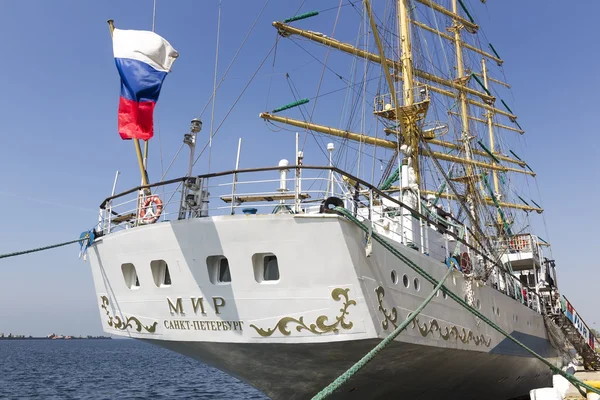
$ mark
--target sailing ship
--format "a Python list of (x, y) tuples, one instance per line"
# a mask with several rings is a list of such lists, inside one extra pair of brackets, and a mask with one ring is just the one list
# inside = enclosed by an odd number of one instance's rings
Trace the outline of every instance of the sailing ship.
[[(544, 209), (517, 191), (520, 182), (536, 178), (533, 169), (509, 147), (515, 136), (525, 134), (514, 113), (499, 95), (510, 86), (501, 79), (502, 59), (492, 44), (482, 45), (481, 29), (462, 0), (399, 0), (379, 11), (368, 1), (348, 3), (357, 11), (366, 40), (356, 46), (302, 26), (321, 16), (315, 10), (272, 23), (279, 36), (279, 47), (301, 37), (304, 46), (324, 46), (337, 55), (350, 58), (356, 82), (347, 81), (349, 115), (360, 120), (330, 126), (302, 110), (310, 100), (297, 96), (293, 102), (269, 111), (257, 110), (267, 124), (297, 129), (293, 161), (283, 158), (261, 168), (239, 169), (239, 159), (234, 170), (192, 175), (197, 137), (203, 123), (195, 118), (183, 142), (190, 147), (190, 167), (181, 178), (149, 182), (141, 162), (143, 185), (109, 197), (101, 203), (98, 225), (88, 251), (104, 332), (149, 342), (202, 361), (252, 385), (274, 399), (310, 398), (339, 376), (401, 324), (435, 288), (406, 262), (395, 257), (373, 236), (382, 237), (396, 251), (438, 281), (451, 269), (443, 289), (388, 347), (333, 394), (333, 398), (414, 398), (508, 399), (551, 384), (552, 373), (548, 367), (448, 296), (450, 290), (522, 343), (560, 368), (563, 363), (564, 342), (550, 318), (561, 313), (555, 264), (546, 241), (527, 227)], [(329, 163), (307, 166), (299, 132), (318, 138), (332, 137), (327, 147)], [(376, 169), (375, 159), (386, 160), (386, 168)], [(342, 153), (351, 161), (342, 169)], [(139, 159), (142, 149), (134, 134)]]

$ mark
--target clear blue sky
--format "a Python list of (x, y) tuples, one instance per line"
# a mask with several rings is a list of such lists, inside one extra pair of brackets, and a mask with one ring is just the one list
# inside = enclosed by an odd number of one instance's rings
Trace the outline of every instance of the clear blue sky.
[[(129, 29), (151, 29), (152, 0), (91, 2), (74, 0), (36, 1), (0, 1), (0, 35), (3, 39), (3, 76), (0, 87), (0, 152), (2, 225), (0, 232), (0, 254), (72, 239), (97, 223), (97, 207), (110, 192), (115, 170), (123, 171), (118, 189), (124, 190), (140, 183), (132, 142), (121, 141), (116, 130), (119, 86), (106, 19), (113, 18), (118, 28)], [(513, 97), (506, 98), (525, 129), (523, 156), (537, 172), (549, 233), (558, 267), (561, 290), (572, 300), (590, 326), (600, 319), (598, 304), (598, 264), (594, 237), (600, 220), (593, 207), (600, 193), (597, 182), (599, 171), (597, 113), (599, 88), (596, 21), (600, 6), (594, 2), (574, 2), (567, 7), (563, 1), (532, 2), (488, 0), (486, 6), (471, 0), (473, 14), (505, 61), (504, 73), (513, 87)], [(89, 265), (77, 259), (78, 245), (0, 261), (0, 332), (42, 335), (53, 332), (68, 334), (101, 334), (101, 325)], [(217, 1), (158, 1), (156, 28), (181, 54), (165, 82), (154, 118), (160, 130), (165, 163), (169, 162), (179, 146), (192, 118), (197, 116), (212, 92), (216, 26)], [(283, 74), (288, 71), (303, 97), (313, 97), (322, 67), (290, 41), (280, 40), (274, 69), (271, 57), (216, 136), (212, 170), (233, 168), (238, 137), (244, 137), (241, 167), (275, 165), (280, 158), (293, 158), (293, 133), (270, 131), (257, 114), (293, 100)], [(294, 15), (301, 2), (271, 1), (217, 96), (216, 121), (220, 121), (276, 39), (270, 22)], [(264, 1), (223, 1), (219, 74), (223, 73)], [(329, 11), (302, 25), (329, 34), (335, 11)], [(160, 173), (158, 137), (151, 144), (150, 178), (155, 180)], [(338, 0), (306, 0), (300, 11), (322, 10), (337, 6)], [(327, 163), (314, 141), (308, 140), (306, 160), (313, 164)], [(349, 28), (340, 27), (335, 36), (348, 41), (356, 40), (356, 23)], [(204, 143), (211, 119), (208, 112), (203, 115), (204, 129), (199, 143)], [(347, 57), (331, 63), (342, 72), (348, 73)], [(183, 175), (186, 161), (182, 157), (170, 177)], [(323, 91), (342, 87), (329, 74)], [(323, 60), (325, 49), (302, 43)], [(338, 117), (338, 107), (321, 102), (320, 111), (330, 107)], [(205, 172), (207, 162), (203, 159), (194, 172)], [(344, 7), (341, 20), (352, 15), (351, 7)]]

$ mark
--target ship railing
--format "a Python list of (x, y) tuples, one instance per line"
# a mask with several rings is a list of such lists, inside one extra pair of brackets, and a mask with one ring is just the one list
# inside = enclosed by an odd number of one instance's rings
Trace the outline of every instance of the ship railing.
[[(393, 112), (395, 107), (393, 99), (392, 93), (386, 93), (374, 97), (374, 113)], [(429, 90), (427, 85), (417, 85), (412, 88), (407, 90), (412, 94), (413, 103), (419, 103), (429, 101)], [(400, 107), (404, 106), (403, 100), (405, 96), (403, 91), (398, 91), (395, 95)]]
[[(100, 213), (98, 228), (105, 234), (146, 224), (177, 219), (178, 212), (181, 201), (181, 189), (176, 188), (175, 184), (159, 186), (156, 191), (152, 192), (142, 190), (136, 191), (130, 196), (117, 197), (106, 202), (104, 209), (101, 208)], [(152, 201), (152, 196), (158, 196), (160, 200), (161, 204), (159, 205)], [(152, 217), (158, 213), (158, 207), (162, 210), (156, 219)]]
[[(106, 199), (101, 205), (98, 229), (105, 234), (146, 224), (195, 217), (201, 217), (242, 213), (268, 213), (287, 212), (298, 213), (319, 212), (320, 206), (324, 199), (334, 196), (344, 200), (344, 205), (350, 209), (353, 195), (343, 175), (327, 167), (293, 166), (286, 167), (258, 168), (209, 174), (192, 177), (184, 177), (132, 189)], [(151, 217), (157, 212), (156, 204), (152, 200), (156, 195), (161, 201), (161, 212), (158, 218)], [(273, 179), (273, 173), (278, 173), (280, 179)], [(303, 170), (307, 176), (301, 176)]]
[(513, 235), (508, 238), (496, 241), (498, 247), (509, 253), (523, 252), (524, 253), (529, 252), (537, 254), (537, 246), (533, 239), (532, 235), (528, 233), (524, 234), (519, 234)]
[(541, 314), (543, 309), (543, 301), (540, 295), (533, 289), (526, 286), (514, 275), (496, 266), (491, 278), (492, 287), (528, 307)]
[[(501, 272), (501, 265), (472, 245), (454, 229), (420, 212), (420, 206), (412, 208), (393, 196), (380, 190), (369, 183), (335, 167), (293, 165), (235, 170), (174, 179), (149, 185), (140, 186), (108, 198), (101, 204), (98, 230), (105, 234), (150, 223), (213, 216), (239, 214), (267, 214), (278, 213), (307, 214), (323, 212), (324, 200), (336, 196), (345, 208), (352, 211), (357, 218), (370, 225), (372, 230), (392, 240), (436, 259), (444, 263), (459, 242), (462, 247), (461, 252), (468, 252), (474, 267), (476, 258), (481, 258), (486, 266), (496, 265)], [(521, 293), (521, 283), (517, 280), (499, 290), (523, 303), (527, 303)], [(157, 211), (151, 196), (158, 196), (162, 203), (162, 211), (156, 221), (149, 210)], [(444, 245), (436, 247), (434, 237), (441, 238)], [(393, 223), (398, 228), (393, 231), (389, 228)], [(504, 282), (513, 282), (513, 278), (507, 277)], [(469, 230), (463, 227), (464, 233)]]
[[(421, 223), (414, 232), (411, 226), (402, 226), (399, 243), (417, 247), (424, 253), (428, 253), (427, 243), (410, 243), (410, 237), (426, 237), (428, 231), (421, 235), (423, 228), (445, 230), (444, 226), (440, 224), (366, 182), (334, 167), (319, 167), (298, 165), (236, 170), (190, 177), (184, 177), (135, 188), (108, 198), (102, 203), (99, 228), (105, 234), (120, 229), (134, 227), (148, 222), (159, 222), (177, 219), (244, 213), (269, 213), (277, 212), (319, 213), (323, 201), (330, 197), (338, 197), (346, 207), (365, 220), (372, 220), (381, 231), (385, 231), (386, 223), (394, 219), (401, 224), (409, 218), (394, 218), (400, 215), (410, 216)], [(144, 205), (150, 196), (158, 196), (162, 202), (162, 213), (157, 221), (142, 217), (148, 212)], [(450, 230), (454, 240), (459, 240), (457, 233)], [(277, 172), (279, 179), (272, 177)]]
[[(451, 256), (455, 249), (456, 241), (428, 224), (423, 220), (421, 224), (417, 215), (412, 214), (409, 210), (402, 207), (392, 208), (385, 207), (381, 202), (372, 201), (365, 204), (358, 209), (358, 217), (365, 222), (370, 223), (375, 232), (396, 242), (421, 252), (441, 262), (445, 262)], [(370, 191), (371, 196), (374, 193)]]

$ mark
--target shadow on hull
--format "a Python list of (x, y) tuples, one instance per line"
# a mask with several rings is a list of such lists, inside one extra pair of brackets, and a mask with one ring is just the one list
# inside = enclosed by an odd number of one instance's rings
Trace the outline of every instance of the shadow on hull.
[[(335, 399), (451, 399), (504, 400), (528, 395), (530, 389), (552, 386), (552, 373), (546, 366), (534, 358), (422, 346), (400, 342), (393, 342), (330, 398)], [(377, 344), (379, 340), (368, 340), (302, 344), (274, 344), (182, 342), (147, 340), (154, 344), (196, 359), (221, 370), (259, 389), (272, 399), (309, 399), (337, 378)]]

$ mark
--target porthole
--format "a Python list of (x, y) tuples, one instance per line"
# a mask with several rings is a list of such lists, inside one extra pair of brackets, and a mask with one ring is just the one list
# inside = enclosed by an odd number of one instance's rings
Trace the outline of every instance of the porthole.
[(495, 310), (496, 310), (494, 306), (492, 306), (492, 314), (494, 314), (495, 316), (496, 312)]
[(443, 292), (443, 299), (447, 299), (447, 293), (445, 292)]
[(125, 263), (121, 266), (123, 277), (124, 277), (125, 285), (130, 289), (139, 289), (140, 285), (135, 266), (131, 263)]
[(391, 279), (393, 284), (397, 284), (398, 282), (398, 278), (397, 274), (395, 270), (392, 270), (391, 273)]
[(496, 308), (496, 314), (498, 317), (500, 313), (499, 308)]
[(169, 270), (167, 263), (163, 260), (153, 260), (150, 264), (154, 282), (157, 287), (169, 287), (171, 284), (171, 278)]
[(225, 283), (227, 282), (231, 282), (231, 274), (228, 259), (224, 257), (220, 260), (219, 266), (218, 277), (217, 277), (219, 282)]
[(216, 284), (230, 284), (231, 280), (231, 275), (230, 268), (228, 260), (225, 256), (221, 255), (211, 256), (207, 258), (207, 265), (209, 277), (211, 283)]
[(259, 283), (268, 283), (272, 284), (278, 282), (280, 278), (280, 272), (277, 258), (274, 254), (270, 253), (259, 253), (253, 255), (252, 259), (255, 279)]
[(481, 303), (479, 299), (477, 299), (476, 304), (477, 309), (480, 310), (481, 310)]
[(268, 255), (263, 259), (264, 268), (263, 279), (266, 281), (278, 281), (280, 276), (279, 271), (277, 257), (273, 255)]
[(415, 290), (418, 291), (420, 290), (420, 283), (418, 279), (419, 278), (414, 278), (413, 283)]
[(403, 276), (403, 284), (405, 288), (408, 288), (410, 284), (409, 279), (405, 273)]

